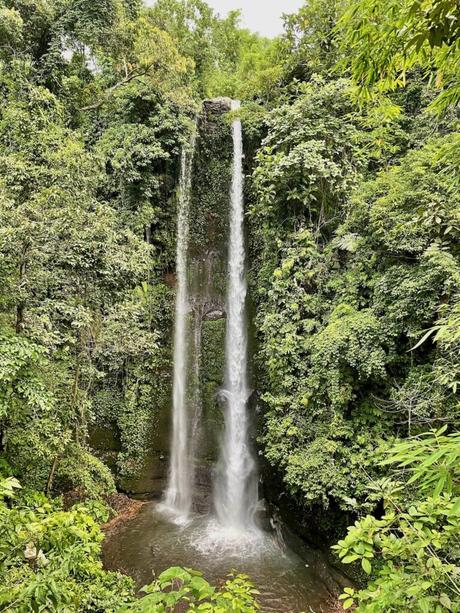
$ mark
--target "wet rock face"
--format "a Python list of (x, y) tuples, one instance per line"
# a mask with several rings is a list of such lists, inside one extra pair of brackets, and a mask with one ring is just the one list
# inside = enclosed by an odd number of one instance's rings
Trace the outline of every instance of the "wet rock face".
[(213, 284), (216, 284), (215, 273), (219, 272), (225, 275), (226, 271), (229, 227), (229, 199), (233, 151), (231, 127), (224, 115), (229, 111), (231, 102), (223, 98), (204, 103), (202, 115), (198, 119), (198, 131), (194, 156), (190, 213), (190, 258), (200, 266), (205, 267), (212, 263)]
[(232, 99), (225, 97), (217, 97), (219, 98), (209, 99), (204, 101), (203, 105), (204, 115), (221, 115), (231, 110)]
[(189, 284), (192, 309), (197, 316), (194, 324), (199, 326), (200, 346), (199, 350), (200, 368), (199, 380), (201, 409), (200, 427), (201, 431), (198, 452), (198, 475), (201, 468), (218, 459), (218, 440), (222, 422), (222, 411), (219, 402), (219, 391), (223, 383), (225, 344), (228, 244), (229, 230), (231, 173), (233, 156), (231, 127), (225, 116), (232, 106), (229, 97), (204, 101), (202, 114), (198, 122), (198, 132), (193, 167), (190, 222)]

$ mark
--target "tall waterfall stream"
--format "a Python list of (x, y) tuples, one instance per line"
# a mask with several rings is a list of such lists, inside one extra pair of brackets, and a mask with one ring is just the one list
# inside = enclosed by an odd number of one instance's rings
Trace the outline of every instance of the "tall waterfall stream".
[[(199, 382), (201, 350), (201, 311), (193, 306), (189, 291), (189, 277), (190, 208), (195, 137), (181, 155), (177, 231), (177, 280), (174, 343), (174, 360), (170, 464), (167, 488), (162, 502), (145, 504), (140, 514), (120, 529), (116, 538), (108, 538), (104, 548), (105, 562), (108, 567), (121, 569), (134, 577), (140, 586), (151, 581), (154, 575), (173, 565), (193, 567), (203, 572), (209, 580), (220, 583), (232, 569), (249, 574), (261, 593), (260, 600), (263, 611), (290, 613), (329, 611), (329, 601), (340, 577), (327, 564), (321, 554), (308, 548), (278, 523), (271, 520), (272, 532), (268, 532), (257, 526), (256, 513), (259, 509), (257, 467), (250, 444), (248, 405), (250, 390), (248, 371), (248, 340), (246, 306), (247, 288), (245, 265), (243, 182), (243, 146), (241, 121), (235, 118), (232, 124), (233, 154), (230, 200), (229, 238), (227, 267), (225, 361), (224, 383), (220, 393), (224, 412), (224, 425), (219, 447), (219, 457), (213, 472), (213, 505), (209, 513), (198, 513), (194, 505), (195, 479), (200, 428), (201, 407)], [(285, 535), (290, 544), (295, 543), (296, 554), (286, 543)], [(240, 103), (232, 102), (232, 109), (238, 108)]]
[[(228, 262), (227, 315), (227, 328), (225, 345), (225, 379), (222, 394), (226, 404), (224, 432), (221, 445), (221, 454), (217, 476), (214, 485), (214, 504), (219, 522), (222, 526), (241, 533), (254, 527), (254, 516), (258, 500), (256, 467), (249, 445), (247, 403), (249, 398), (246, 302), (247, 286), (245, 270), (243, 180), (242, 162), (243, 158), (242, 128), (240, 119), (234, 119), (232, 125), (233, 146), (234, 150), (233, 155), (230, 207), (230, 230)], [(232, 110), (238, 109), (239, 103), (233, 101)]]
[(166, 506), (177, 513), (179, 517), (187, 518), (191, 510), (192, 504), (192, 490), (194, 470), (194, 459), (192, 455), (193, 449), (190, 424), (187, 391), (187, 379), (189, 367), (187, 358), (189, 354), (188, 341), (188, 328), (187, 321), (190, 309), (187, 282), (187, 266), (188, 258), (190, 199), (193, 155), (195, 144), (195, 136), (192, 136), (190, 150), (184, 147), (181, 157), (177, 230), (176, 270), (177, 278), (174, 342), (173, 404), (173, 418), (170, 471), (168, 486), (165, 497)]

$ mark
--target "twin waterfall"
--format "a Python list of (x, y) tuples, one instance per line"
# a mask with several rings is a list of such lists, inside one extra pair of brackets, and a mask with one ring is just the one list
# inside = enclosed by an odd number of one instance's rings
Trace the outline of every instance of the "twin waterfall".
[[(251, 530), (254, 526), (254, 516), (258, 500), (256, 467), (249, 445), (249, 418), (247, 412), (247, 405), (250, 393), (248, 378), (248, 347), (246, 311), (246, 300), (247, 288), (245, 270), (242, 127), (239, 119), (234, 119), (232, 124), (233, 154), (230, 206), (226, 309), (227, 317), (225, 345), (225, 368), (224, 383), (221, 395), (224, 406), (224, 429), (220, 444), (219, 459), (215, 472), (213, 487), (213, 503), (218, 523), (223, 528), (239, 533)], [(196, 400), (189, 392), (188, 376), (191, 371), (189, 361), (198, 359), (189, 346), (189, 322), (192, 316), (188, 286), (188, 261), (193, 151), (195, 143), (193, 141), (190, 152), (184, 151), (181, 158), (177, 231), (177, 290), (174, 347), (173, 412), (173, 426), (169, 480), (165, 498), (165, 506), (173, 512), (179, 521), (186, 521), (192, 510), (194, 483), (197, 424)], [(239, 108), (239, 102), (233, 101), (231, 106), (232, 110)]]

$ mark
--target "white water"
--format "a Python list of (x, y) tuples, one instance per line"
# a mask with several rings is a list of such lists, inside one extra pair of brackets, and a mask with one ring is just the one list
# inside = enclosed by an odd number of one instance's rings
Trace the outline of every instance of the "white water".
[(176, 267), (177, 283), (175, 314), (173, 393), (173, 415), (170, 470), (165, 500), (165, 507), (174, 513), (179, 521), (186, 521), (191, 510), (194, 469), (194, 459), (192, 455), (188, 401), (189, 341), (188, 321), (190, 310), (187, 275), (188, 263), (189, 223), (193, 153), (196, 138), (193, 136), (190, 149), (184, 148), (181, 157), (177, 227)]
[[(239, 119), (235, 119), (232, 125), (233, 143), (234, 147), (231, 192), (229, 251), (228, 258), (227, 321), (225, 356), (226, 360), (224, 388), (222, 392), (225, 403), (225, 425), (221, 448), (221, 454), (214, 487), (214, 503), (219, 523), (228, 531), (234, 533), (247, 532), (255, 527), (254, 518), (258, 500), (256, 467), (249, 445), (249, 421), (247, 411), (247, 405), (250, 393), (248, 378), (248, 348), (246, 310), (246, 299), (247, 289), (245, 263), (244, 227), (242, 126)], [(233, 101), (231, 110), (239, 108), (239, 102)]]

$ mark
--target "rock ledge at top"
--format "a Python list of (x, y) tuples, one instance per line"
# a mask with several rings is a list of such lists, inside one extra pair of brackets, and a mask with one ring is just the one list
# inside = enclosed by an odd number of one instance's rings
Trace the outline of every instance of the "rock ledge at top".
[(231, 110), (232, 100), (227, 97), (221, 97), (217, 98), (209, 99), (204, 100), (203, 105), (206, 111), (218, 114), (227, 112)]

